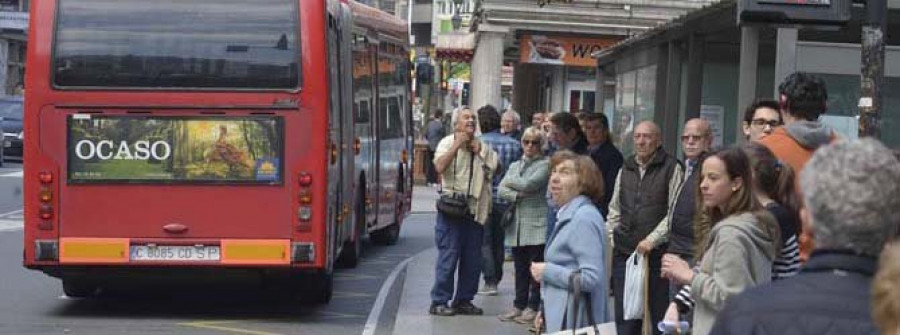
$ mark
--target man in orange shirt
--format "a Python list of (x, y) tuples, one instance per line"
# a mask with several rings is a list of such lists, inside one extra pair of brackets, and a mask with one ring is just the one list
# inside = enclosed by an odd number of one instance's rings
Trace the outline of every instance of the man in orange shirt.
[[(820, 115), (824, 114), (826, 110), (827, 92), (824, 81), (820, 78), (804, 72), (795, 72), (786, 78), (779, 86), (779, 92), (778, 103), (784, 126), (777, 128), (769, 135), (761, 138), (759, 142), (769, 148), (779, 160), (787, 164), (799, 175), (804, 166), (811, 157), (814, 151), (820, 147), (829, 144), (834, 138), (834, 134), (831, 129), (818, 121)], [(811, 239), (806, 234), (801, 233), (800, 237), (801, 255), (801, 260), (806, 261), (812, 248)], [(809, 232), (808, 227), (803, 227), (802, 232)]]

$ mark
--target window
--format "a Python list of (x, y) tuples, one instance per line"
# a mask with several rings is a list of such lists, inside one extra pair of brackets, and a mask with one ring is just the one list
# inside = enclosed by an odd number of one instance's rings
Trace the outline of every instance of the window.
[(633, 153), (633, 128), (641, 121), (654, 119), (655, 105), (656, 65), (651, 65), (622, 73), (617, 76), (615, 107), (614, 115), (610, 120), (612, 124), (615, 143), (622, 151), (626, 155)]
[(581, 90), (570, 90), (569, 110), (571, 112), (580, 112), (578, 111), (594, 112), (594, 106), (595, 92), (591, 91)]
[(298, 32), (298, 18), (296, 1), (286, 0), (156, 0), (151, 2), (139, 0), (60, 0), (54, 57), (54, 85), (65, 87), (192, 88), (240, 88), (285, 89), (297, 88), (300, 81)]

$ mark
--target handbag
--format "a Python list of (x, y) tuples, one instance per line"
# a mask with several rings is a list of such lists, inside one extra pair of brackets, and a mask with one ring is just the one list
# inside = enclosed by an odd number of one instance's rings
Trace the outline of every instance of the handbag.
[[(447, 194), (442, 193), (436, 203), (436, 209), (443, 215), (451, 219), (457, 220), (462, 219), (469, 219), (473, 217), (469, 210), (468, 200), (471, 191), (473, 171), (474, 161), (474, 157), (471, 157), (470, 162), (470, 169), (468, 189), (466, 194), (455, 193), (455, 192)], [(454, 159), (454, 177), (456, 174), (456, 162)]]
[[(548, 335), (607, 335), (616, 334), (615, 322), (611, 322), (600, 324), (596, 322), (593, 311), (593, 305), (590, 293), (583, 293), (581, 290), (581, 275), (580, 271), (576, 270), (569, 277), (569, 287), (567, 300), (572, 300), (571, 308), (567, 310), (563, 316), (561, 324), (560, 331)], [(588, 326), (577, 328), (581, 300), (584, 300), (585, 307), (585, 311), (588, 321)], [(568, 325), (567, 319), (569, 315), (573, 315), (571, 325)]]
[[(518, 200), (512, 202), (509, 206), (503, 213), (500, 220), (501, 227), (504, 229), (508, 229), (511, 226), (516, 222), (516, 208)], [(519, 172), (520, 177), (524, 175), (524, 172), (527, 167), (524, 163)]]
[(512, 226), (515, 221), (516, 217), (516, 202), (513, 202), (503, 213), (500, 222), (501, 226), (504, 230)]

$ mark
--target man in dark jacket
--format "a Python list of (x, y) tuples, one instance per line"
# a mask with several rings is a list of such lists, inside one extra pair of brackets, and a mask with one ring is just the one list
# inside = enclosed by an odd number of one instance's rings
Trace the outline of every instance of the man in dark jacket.
[[(573, 114), (565, 112), (553, 113), (550, 119), (551, 126), (548, 137), (550, 144), (546, 154), (549, 158), (557, 151), (564, 150), (568, 150), (580, 155), (586, 155), (588, 145), (577, 118)], [(547, 233), (548, 239), (551, 234), (555, 226), (556, 221), (557, 209), (553, 203), (548, 192), (546, 196), (548, 203), (547, 228)]]
[[(660, 276), (662, 254), (667, 250), (664, 244), (669, 227), (667, 214), (669, 205), (673, 202), (676, 191), (683, 179), (683, 168), (676, 158), (665, 152), (661, 147), (660, 128), (651, 121), (643, 121), (634, 128), (635, 154), (627, 158), (616, 179), (613, 196), (610, 203), (607, 223), (613, 237), (613, 284), (617, 332), (621, 335), (641, 334), (645, 326), (655, 330), (655, 325), (662, 320), (669, 301), (668, 281)], [(649, 291), (645, 297), (645, 306), (649, 306), (651, 320), (623, 320), (624, 285), (627, 259), (635, 251), (646, 256), (649, 264), (649, 271), (646, 275), (649, 285)]]
[(562, 112), (553, 114), (550, 119), (551, 125), (551, 132), (550, 136), (557, 145), (557, 150), (569, 150), (577, 154), (583, 155), (587, 154), (587, 148), (588, 144), (580, 127), (578, 120), (573, 114)]
[(705, 119), (696, 118), (689, 120), (685, 125), (681, 139), (685, 157), (684, 164), (686, 172), (684, 181), (678, 189), (675, 200), (672, 204), (669, 214), (668, 253), (673, 253), (692, 264), (694, 249), (694, 236), (693, 227), (694, 221), (696, 192), (700, 171), (700, 164), (712, 145), (712, 135), (709, 123)]
[(815, 248), (809, 260), (797, 276), (748, 290), (728, 301), (718, 317), (711, 334), (758, 334), (762, 335), (793, 334), (878, 334), (870, 314), (870, 289), (872, 277), (876, 270), (878, 256), (900, 221), (900, 188), (900, 162), (880, 143), (872, 139), (839, 142), (817, 150), (799, 176), (806, 207), (801, 210), (801, 219), (810, 226)]
[[(713, 138), (710, 125), (705, 119), (695, 118), (686, 122), (681, 138), (684, 155), (685, 177), (684, 182), (679, 186), (675, 199), (669, 210), (669, 224), (667, 253), (675, 254), (689, 263), (693, 264), (695, 247), (694, 228), (698, 182), (700, 178), (701, 163), (710, 149)], [(670, 285), (670, 293), (671, 301), (684, 305), (693, 305), (689, 291), (680, 291), (681, 287), (677, 285)]]
[(582, 129), (585, 135), (588, 145), (587, 149), (590, 156), (599, 169), (602, 175), (604, 195), (602, 203), (597, 206), (604, 218), (608, 216), (608, 208), (614, 189), (613, 190), (616, 177), (623, 163), (623, 156), (619, 150), (614, 146), (610, 140), (609, 122), (605, 114), (599, 113), (586, 113), (582, 122)]

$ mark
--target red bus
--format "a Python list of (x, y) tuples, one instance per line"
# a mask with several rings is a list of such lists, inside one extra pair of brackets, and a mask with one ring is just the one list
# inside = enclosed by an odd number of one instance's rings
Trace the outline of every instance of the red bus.
[(144, 281), (192, 280), (228, 276), (253, 279), (322, 304), (331, 299), (334, 263), (355, 266), (360, 256), (360, 240), (367, 237), (378, 243), (395, 244), (411, 201), (412, 120), (409, 96), (408, 34), (405, 22), (383, 12), (347, 0), (156, 0), (60, 0), (35, 2), (31, 5), (25, 123), (25, 221), (24, 266), (61, 279), (67, 296), (90, 296), (106, 285)]

